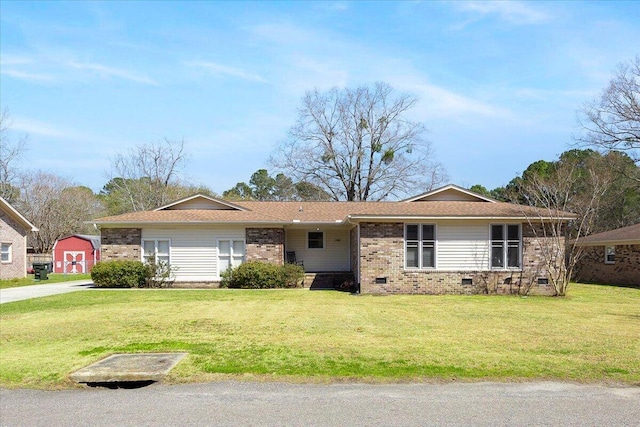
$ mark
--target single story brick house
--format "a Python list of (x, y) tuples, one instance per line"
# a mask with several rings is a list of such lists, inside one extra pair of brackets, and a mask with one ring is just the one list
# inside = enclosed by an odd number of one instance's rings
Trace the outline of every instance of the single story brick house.
[(27, 271), (27, 236), (29, 232), (35, 232), (39, 230), (2, 197), (0, 197), (0, 280), (26, 277)]
[[(375, 202), (289, 202), (231, 201), (195, 195), (153, 210), (100, 218), (92, 221), (100, 228), (103, 260), (124, 259), (143, 260), (152, 254), (176, 268), (176, 284), (217, 284), (222, 272), (245, 261), (258, 260), (281, 264), (294, 254), (296, 260), (303, 263), (306, 273), (352, 273), (362, 293), (442, 294), (446, 293), (465, 294), (489, 292), (519, 293), (521, 286), (530, 286), (530, 293), (553, 294), (540, 255), (540, 245), (548, 243), (540, 232), (542, 222), (548, 220), (546, 210), (499, 202), (454, 185), (447, 186), (401, 201)], [(573, 219), (573, 214), (563, 213), (562, 221)]]
[(576, 246), (583, 247), (583, 254), (575, 267), (575, 277), (577, 281), (608, 284), (640, 286), (640, 224), (634, 225), (600, 233), (589, 235), (578, 240)]

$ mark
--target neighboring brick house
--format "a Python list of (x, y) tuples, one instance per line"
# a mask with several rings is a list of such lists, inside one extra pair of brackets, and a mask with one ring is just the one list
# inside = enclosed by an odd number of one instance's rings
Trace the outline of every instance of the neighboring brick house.
[(640, 286), (640, 224), (630, 226), (595, 234), (579, 239), (576, 245), (583, 249), (583, 254), (576, 266), (575, 273), (575, 280), (583, 282), (589, 282), (607, 284)]
[[(245, 261), (258, 260), (281, 264), (287, 259), (286, 253), (294, 252), (297, 260), (302, 261), (306, 272), (322, 274), (351, 272), (362, 293), (468, 294), (488, 292), (519, 293), (525, 287), (533, 293), (553, 294), (548, 284), (546, 267), (540, 258), (540, 246), (551, 242), (540, 234), (540, 221), (549, 221), (545, 210), (499, 202), (453, 185), (449, 185), (403, 201), (386, 202), (288, 202), (228, 201), (196, 195), (151, 211), (137, 212), (96, 219), (94, 223), (101, 229), (103, 260), (120, 259), (142, 260), (151, 255), (169, 262), (176, 270), (176, 283), (193, 284), (218, 284), (222, 272)], [(562, 222), (574, 218), (572, 214), (562, 213)]]
[(32, 231), (37, 231), (39, 230), (14, 208), (4, 199), (0, 196), (0, 280), (26, 277), (27, 267), (27, 234)]

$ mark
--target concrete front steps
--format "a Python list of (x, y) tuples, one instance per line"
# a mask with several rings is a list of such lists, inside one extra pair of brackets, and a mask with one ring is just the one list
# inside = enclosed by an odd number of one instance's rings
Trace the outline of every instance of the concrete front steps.
[(353, 273), (349, 272), (306, 272), (304, 279), (303, 286), (312, 290), (337, 290), (353, 292), (355, 291), (355, 279)]

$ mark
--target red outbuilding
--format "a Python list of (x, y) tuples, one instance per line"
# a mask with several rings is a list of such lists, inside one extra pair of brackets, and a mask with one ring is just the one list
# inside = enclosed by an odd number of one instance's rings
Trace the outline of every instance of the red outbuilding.
[(53, 273), (89, 273), (94, 265), (101, 260), (100, 247), (100, 236), (76, 234), (57, 240), (53, 248)]

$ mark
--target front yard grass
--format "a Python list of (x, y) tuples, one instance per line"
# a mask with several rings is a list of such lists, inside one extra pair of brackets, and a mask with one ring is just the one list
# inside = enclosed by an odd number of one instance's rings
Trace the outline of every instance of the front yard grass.
[(230, 379), (305, 381), (383, 381), (480, 380), (516, 381), (537, 379), (588, 382), (607, 382), (640, 385), (640, 289), (592, 285), (572, 284), (566, 298), (495, 296), (353, 296), (344, 293), (301, 290), (124, 290), (79, 292), (0, 305), (0, 387), (61, 388), (73, 386), (67, 375), (108, 355), (121, 352), (186, 352), (190, 353), (165, 380), (172, 383)]
[(0, 289), (4, 289), (8, 288), (34, 285), (41, 284), (57, 283), (62, 282), (80, 280), (86, 280), (91, 279), (90, 274), (72, 274), (52, 273), (48, 273), (48, 280), (35, 280), (35, 276), (33, 274), (29, 274), (24, 278), (16, 279), (0, 280)]

